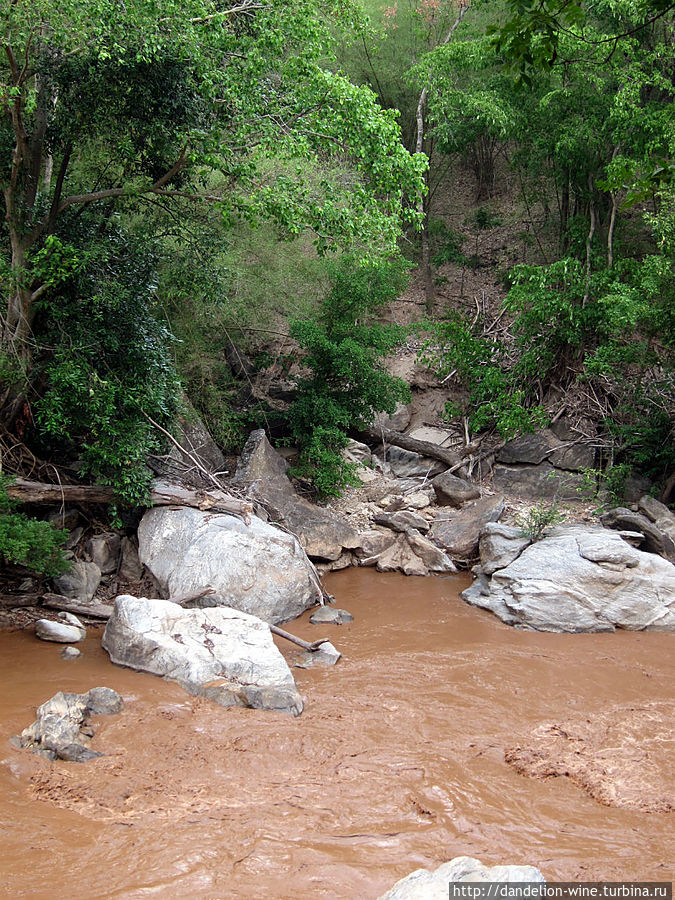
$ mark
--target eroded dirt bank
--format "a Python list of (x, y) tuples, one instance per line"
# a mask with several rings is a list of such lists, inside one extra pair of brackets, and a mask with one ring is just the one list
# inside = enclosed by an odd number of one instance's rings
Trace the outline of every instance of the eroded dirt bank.
[[(329, 636), (346, 657), (333, 670), (294, 670), (307, 709), (298, 720), (282, 714), (218, 708), (156, 678), (113, 667), (92, 636), (81, 661), (63, 662), (57, 645), (40, 643), (26, 633), (0, 634), (2, 748), (0, 752), (0, 895), (7, 896), (132, 897), (372, 900), (410, 870), (468, 853), (488, 863), (532, 863), (551, 879), (669, 879), (675, 851), (673, 813), (666, 811), (674, 793), (672, 731), (675, 636), (667, 634), (561, 635), (517, 632), (456, 598), (468, 579), (416, 579), (355, 568), (329, 577), (328, 588), (357, 621), (339, 628), (293, 623), (293, 630), (305, 637)], [(108, 755), (86, 764), (53, 763), (13, 749), (6, 741), (33, 720), (34, 708), (59, 689), (81, 691), (104, 684), (121, 692), (128, 702), (122, 715), (98, 720), (92, 747)], [(526, 777), (505, 761), (505, 752), (542, 753), (542, 735), (552, 735), (570, 752), (570, 738), (582, 740), (583, 775), (562, 764), (552, 767), (573, 777)], [(603, 805), (588, 794), (588, 772), (605, 780), (593, 795), (616, 805)], [(652, 722), (660, 726), (642, 746), (639, 729)]]

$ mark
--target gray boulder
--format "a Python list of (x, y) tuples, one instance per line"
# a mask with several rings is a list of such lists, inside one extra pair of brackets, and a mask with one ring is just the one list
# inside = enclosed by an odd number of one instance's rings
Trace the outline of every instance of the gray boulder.
[(531, 499), (539, 499), (546, 498), (564, 500), (579, 500), (593, 495), (594, 488), (580, 475), (557, 469), (546, 461), (536, 465), (519, 465), (515, 466), (499, 465), (495, 466), (493, 478), (493, 486), (496, 490)]
[(248, 525), (236, 517), (188, 508), (171, 509), (165, 507), (152, 509), (145, 513), (138, 530), (140, 558), (170, 597), (187, 597), (209, 587), (215, 590), (209, 601), (254, 615), (267, 622), (278, 624), (296, 617), (319, 601), (322, 593), (316, 574), (295, 537), (253, 517)]
[(385, 894), (379, 900), (449, 900), (449, 884), (465, 882), (512, 882), (545, 883), (544, 877), (538, 869), (532, 866), (511, 865), (486, 867), (479, 860), (468, 857), (457, 857), (441, 866), (433, 872), (425, 869), (419, 869), (399, 881)]
[(461, 507), (463, 503), (480, 497), (480, 490), (476, 485), (471, 483), (448, 472), (444, 472), (434, 478), (432, 482), (438, 504), (442, 506), (446, 506)]
[(407, 533), (406, 537), (408, 545), (430, 571), (439, 574), (443, 574), (452, 573), (457, 571), (456, 567), (447, 554), (434, 544), (427, 538), (418, 533), (411, 530)]
[(663, 503), (648, 495), (643, 495), (638, 502), (638, 508), (648, 518), (664, 530), (670, 532), (675, 530), (675, 514)]
[(533, 433), (523, 434), (507, 442), (497, 455), (497, 461), (508, 465), (521, 464), (537, 465), (545, 461), (550, 462), (554, 467), (573, 471), (579, 471), (595, 466), (595, 449), (587, 440), (583, 440), (571, 429), (566, 429), (565, 437), (548, 429), (539, 429)]
[(86, 638), (86, 628), (74, 614), (66, 612), (60, 612), (57, 616), (58, 621), (46, 619), (38, 619), (35, 624), (35, 635), (42, 640), (68, 644), (80, 642)]
[[(617, 507), (609, 510), (601, 516), (602, 524), (609, 528), (621, 530), (628, 530), (640, 532), (644, 537), (643, 550), (658, 554), (675, 563), (675, 532), (672, 537), (668, 532), (670, 524), (669, 520), (662, 516), (657, 523), (646, 516), (623, 507)], [(656, 511), (652, 503), (648, 507), (653, 513)], [(660, 526), (661, 521), (665, 527)]]
[(78, 561), (74, 562), (69, 571), (53, 579), (55, 592), (74, 600), (85, 603), (91, 602), (100, 583), (101, 577), (101, 569), (93, 562)]
[(408, 405), (398, 402), (394, 414), (390, 416), (383, 412), (376, 415), (373, 425), (374, 428), (381, 427), (392, 430), (402, 432), (408, 427), (411, 421), (411, 413)]
[(225, 607), (187, 610), (172, 602), (121, 595), (116, 599), (113, 614), (107, 623), (102, 642), (114, 663), (165, 677), (178, 683), (188, 692), (206, 697), (224, 706), (239, 706), (287, 711), (298, 716), (302, 710), (302, 702), (287, 664), (275, 645), (269, 628), (262, 620), (237, 610)]
[(386, 531), (381, 531), (373, 530), (359, 533), (359, 545), (355, 551), (355, 555), (362, 565), (366, 565), (366, 560), (372, 560), (369, 564), (374, 565), (378, 555), (382, 553), (394, 543), (395, 537), (391, 530), (387, 529)]
[(90, 538), (86, 545), (85, 550), (91, 561), (95, 563), (99, 568), (102, 574), (110, 574), (117, 571), (120, 557), (121, 547), (121, 542), (120, 535), (115, 533), (103, 533)]
[(444, 508), (440, 510), (434, 521), (430, 536), (432, 540), (446, 551), (452, 559), (469, 560), (473, 559), (478, 555), (479, 536), (486, 523), (498, 521), (504, 509), (504, 501), (502, 496), (485, 496), (480, 499), (467, 504), (459, 510)]
[(389, 446), (386, 451), (385, 460), (389, 464), (394, 475), (399, 478), (431, 477), (445, 470), (447, 466), (439, 460), (423, 456), (418, 453), (394, 446)]
[(420, 514), (410, 510), (400, 510), (395, 512), (388, 512), (376, 513), (373, 517), (373, 521), (377, 524), (398, 532), (405, 533), (410, 529), (415, 529), (425, 533), (429, 531), (429, 522)]
[(351, 550), (358, 546), (358, 533), (345, 521), (333, 513), (310, 503), (297, 495), (287, 475), (287, 464), (268, 442), (264, 429), (252, 432), (242, 452), (233, 483), (247, 489), (250, 495), (259, 501), (274, 521), (278, 522), (296, 535), (308, 556), (319, 559), (336, 560), (342, 555), (343, 549)]
[(139, 582), (143, 575), (143, 565), (140, 561), (138, 553), (138, 544), (136, 539), (124, 536), (121, 540), (121, 560), (119, 570), (119, 577), (122, 581), (131, 582)]
[(481, 532), (479, 540), (479, 549), (481, 569), (485, 575), (491, 575), (497, 570), (505, 567), (517, 558), (520, 554), (531, 542), (529, 538), (524, 536), (520, 528), (506, 525), (496, 522), (486, 524)]
[[(675, 630), (675, 566), (662, 558), (633, 548), (616, 532), (599, 527), (567, 526), (552, 530), (547, 537), (526, 547), (509, 565), (496, 569), (488, 583), (485, 575), (460, 595), (469, 603), (491, 611), (508, 624), (541, 631), (568, 632), (606, 632), (619, 628), (629, 630)], [(487, 553), (483, 565), (492, 568)]]
[(82, 762), (102, 755), (88, 747), (92, 731), (86, 724), (90, 715), (117, 714), (123, 709), (123, 699), (111, 688), (99, 687), (82, 694), (60, 692), (38, 708), (36, 721), (23, 731), (17, 742), (20, 747), (28, 748), (51, 759)]
[[(399, 571), (406, 575), (415, 575), (422, 576), (430, 574), (427, 566), (410, 545), (407, 535), (400, 533), (394, 543), (374, 560), (377, 570), (381, 572), (394, 572)], [(368, 564), (368, 559), (363, 564)]]

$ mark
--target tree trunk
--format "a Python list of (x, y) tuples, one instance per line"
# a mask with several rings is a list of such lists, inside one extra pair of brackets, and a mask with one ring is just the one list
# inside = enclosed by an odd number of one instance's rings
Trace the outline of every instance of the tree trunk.
[[(90, 485), (48, 484), (21, 479), (17, 479), (6, 488), (8, 496), (23, 503), (44, 504), (77, 503), (92, 504), (113, 502), (115, 498), (112, 488), (99, 485)], [(252, 511), (252, 504), (219, 490), (192, 490), (179, 485), (155, 480), (150, 492), (151, 506), (184, 506), (233, 514), (248, 519)]]
[(421, 455), (437, 459), (449, 466), (462, 465), (464, 457), (456, 451), (425, 441), (415, 439), (401, 433), (390, 430), (380, 426), (370, 428), (366, 432), (371, 438), (391, 444)]

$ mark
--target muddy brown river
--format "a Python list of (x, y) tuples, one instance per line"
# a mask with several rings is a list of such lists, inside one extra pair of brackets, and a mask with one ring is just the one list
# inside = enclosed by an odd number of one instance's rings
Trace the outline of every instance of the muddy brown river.
[[(466, 578), (409, 578), (361, 569), (334, 574), (326, 581), (339, 606), (354, 613), (354, 624), (310, 627), (306, 617), (288, 627), (305, 638), (329, 637), (345, 656), (334, 669), (293, 670), (306, 705), (302, 716), (217, 707), (159, 679), (112, 666), (94, 634), (88, 638), (80, 661), (62, 661), (59, 647), (22, 632), (0, 634), (1, 697), (0, 702), (0, 896), (42, 898), (244, 898), (248, 900), (372, 900), (417, 866), (433, 867), (458, 855), (474, 855), (486, 863), (534, 863), (551, 880), (672, 880), (675, 855), (674, 689), (673, 634), (549, 635), (516, 631), (457, 599)], [(101, 684), (117, 689), (127, 703), (119, 716), (97, 718), (92, 747), (107, 755), (84, 764), (48, 761), (12, 747), (7, 740), (34, 720), (35, 707), (59, 690), (82, 692)], [(294, 649), (282, 647), (291, 662)]]

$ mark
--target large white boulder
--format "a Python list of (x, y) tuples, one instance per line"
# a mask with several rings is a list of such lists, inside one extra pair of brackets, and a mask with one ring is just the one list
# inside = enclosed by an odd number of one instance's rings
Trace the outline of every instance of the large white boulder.
[(302, 710), (302, 701), (297, 691), (293, 677), (282, 655), (274, 643), (269, 627), (258, 618), (230, 608), (186, 609), (170, 601), (120, 595), (115, 601), (113, 613), (107, 623), (102, 642), (114, 663), (174, 680), (191, 693), (205, 696), (224, 706), (238, 705), (256, 708), (284, 710), (299, 715)]
[(452, 895), (449, 891), (449, 887), (452, 883), (471, 882), (513, 882), (546, 883), (542, 874), (536, 867), (524, 865), (505, 865), (486, 867), (477, 859), (465, 856), (456, 858), (442, 865), (433, 872), (425, 869), (418, 869), (399, 881), (385, 894), (379, 900), (446, 900)]
[(210, 587), (216, 592), (205, 599), (209, 604), (227, 606), (256, 616), (272, 624), (282, 623), (298, 616), (321, 599), (321, 590), (315, 570), (295, 537), (253, 517), (248, 525), (237, 517), (187, 508), (172, 509), (163, 507), (152, 509), (145, 513), (138, 530), (140, 560), (147, 566), (169, 597), (187, 597)]
[(486, 544), (481, 542), (481, 558), (485, 573), (493, 572), (489, 581), (483, 576), (461, 595), (468, 603), (490, 610), (507, 623), (542, 631), (565, 632), (595, 632), (612, 631), (617, 628), (629, 630), (675, 630), (675, 566), (660, 556), (634, 549), (616, 532), (608, 529), (583, 526), (569, 526), (555, 529), (545, 538), (527, 546), (513, 561), (494, 570), (485, 554)]

